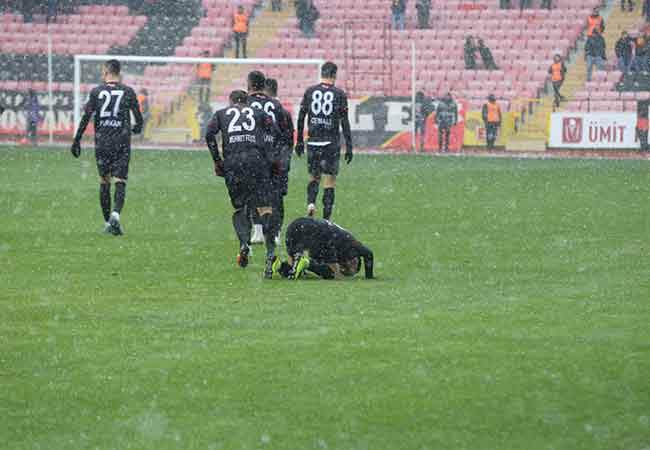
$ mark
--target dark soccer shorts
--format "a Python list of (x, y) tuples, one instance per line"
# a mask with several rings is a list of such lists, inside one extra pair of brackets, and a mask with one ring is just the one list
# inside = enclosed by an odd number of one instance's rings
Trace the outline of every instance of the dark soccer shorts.
[(131, 152), (130, 143), (124, 143), (112, 145), (108, 145), (104, 143), (100, 143), (96, 144), (95, 154), (98, 171), (100, 177), (105, 177), (110, 176), (126, 180), (128, 179), (128, 175)]
[(271, 183), (270, 168), (265, 164), (255, 164), (237, 165), (225, 168), (225, 181), (233, 208), (240, 209), (246, 206), (253, 208), (272, 206), (273, 195), (273, 191)]
[(325, 146), (317, 146), (312, 144), (308, 144), (307, 152), (308, 160), (308, 170), (310, 175), (315, 176), (319, 176), (322, 174), (337, 175), (339, 171), (339, 166), (341, 150), (340, 146), (337, 144), (329, 144)]

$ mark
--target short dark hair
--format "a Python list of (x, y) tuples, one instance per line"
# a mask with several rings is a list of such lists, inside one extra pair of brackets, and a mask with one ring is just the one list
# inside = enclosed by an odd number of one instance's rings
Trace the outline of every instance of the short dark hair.
[(229, 98), (231, 104), (244, 104), (247, 102), (247, 98), (248, 96), (246, 92), (242, 90), (235, 90), (230, 93)]
[(249, 73), (248, 78), (248, 86), (249, 90), (260, 91), (264, 89), (265, 85), (265, 81), (266, 79), (263, 73), (256, 70)]
[(329, 61), (325, 63), (324, 63), (321, 69), (321, 77), (326, 78), (336, 78), (337, 73), (338, 69), (337, 65), (334, 63)]
[(276, 79), (271, 78), (267, 78), (265, 81), (265, 90), (269, 95), (273, 96), (277, 96), (278, 88), (278, 84)]
[(121, 70), (121, 66), (119, 61), (115, 59), (112, 59), (105, 62), (104, 66), (108, 73), (112, 74), (113, 75), (119, 75)]

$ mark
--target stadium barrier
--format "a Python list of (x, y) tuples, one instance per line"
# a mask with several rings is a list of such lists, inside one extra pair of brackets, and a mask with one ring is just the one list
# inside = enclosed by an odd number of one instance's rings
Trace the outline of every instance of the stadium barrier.
[(565, 112), (551, 114), (551, 124), (549, 136), (549, 148), (597, 149), (639, 149), (639, 144), (636, 131), (636, 124), (637, 116), (636, 112), (604, 112), (596, 113)]

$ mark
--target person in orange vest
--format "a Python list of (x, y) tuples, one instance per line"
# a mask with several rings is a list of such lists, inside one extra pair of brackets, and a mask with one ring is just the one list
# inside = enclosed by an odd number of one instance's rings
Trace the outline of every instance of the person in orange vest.
[(143, 140), (144, 138), (144, 131), (151, 115), (150, 110), (148, 97), (148, 93), (147, 89), (142, 88), (137, 96), (138, 105), (143, 118), (143, 125), (142, 127), (143, 131), (140, 135)]
[(240, 58), (240, 44), (242, 49), (242, 57), (247, 59), (246, 50), (246, 42), (248, 31), (248, 24), (249, 20), (248, 15), (245, 11), (243, 6), (239, 5), (237, 12), (233, 15), (233, 29), (236, 46), (236, 58)]
[(605, 29), (605, 24), (604, 19), (599, 13), (599, 8), (594, 8), (592, 13), (587, 19), (587, 36), (590, 37), (592, 36), (594, 29), (597, 29), (599, 33), (603, 33)]
[[(213, 67), (211, 63), (201, 63), (197, 65), (196, 73), (198, 84), (199, 89), (198, 98), (200, 104), (209, 103), (210, 93), (211, 78), (213, 70)], [(208, 51), (204, 51), (201, 57), (207, 58), (210, 56)]]
[(499, 127), (501, 124), (501, 112), (500, 107), (497, 102), (494, 95), (490, 94), (488, 97), (488, 102), (482, 106), (482, 116), (485, 126), (486, 131), (487, 149), (494, 149)]
[(554, 61), (547, 72), (551, 75), (551, 80), (554, 93), (554, 106), (559, 107), (561, 101), (563, 101), (566, 99), (560, 94), (560, 89), (563, 83), (565, 76), (567, 70), (562, 59), (561, 55), (557, 54), (554, 57)]

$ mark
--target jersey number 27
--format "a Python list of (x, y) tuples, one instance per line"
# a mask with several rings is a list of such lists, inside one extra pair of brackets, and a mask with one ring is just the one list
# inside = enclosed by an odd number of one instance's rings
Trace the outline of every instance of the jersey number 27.
[[(100, 100), (104, 100), (102, 106), (100, 110), (100, 118), (113, 117), (118, 117), (121, 101), (124, 94), (124, 90), (118, 90), (110, 91), (104, 90), (100, 92), (98, 96)], [(113, 98), (115, 98), (115, 101), (112, 110), (113, 111), (109, 110), (109, 107)]]

